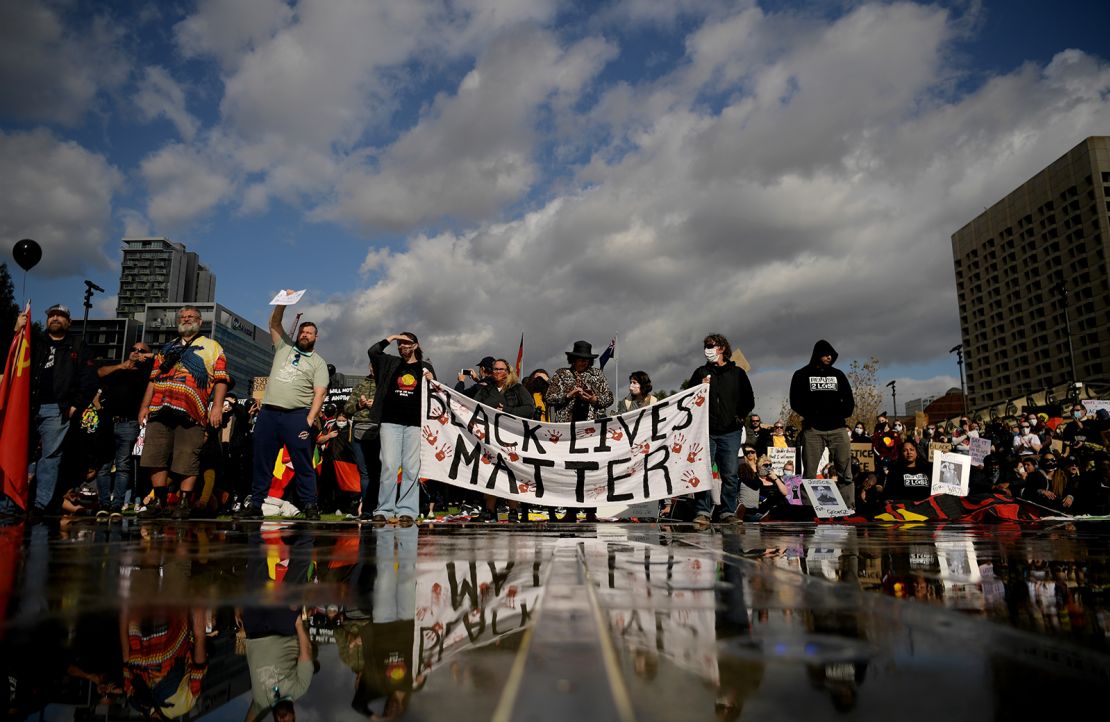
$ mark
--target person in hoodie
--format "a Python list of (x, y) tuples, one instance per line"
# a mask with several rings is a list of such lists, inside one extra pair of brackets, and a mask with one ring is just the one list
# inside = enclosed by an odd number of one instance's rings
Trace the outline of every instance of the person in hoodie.
[(835, 465), (839, 477), (838, 486), (844, 499), (854, 501), (855, 497), (851, 473), (850, 438), (846, 420), (855, 410), (854, 396), (845, 373), (833, 367), (839, 355), (829, 342), (823, 339), (815, 344), (809, 364), (794, 373), (790, 387), (790, 406), (804, 420), (800, 438), (804, 478), (815, 478), (823, 451), (828, 448), (830, 461)]
[[(696, 368), (689, 380), (688, 386), (710, 383), (709, 406), (709, 440), (710, 462), (717, 464), (722, 484), (720, 522), (735, 523), (740, 519), (737, 515), (739, 484), (739, 455), (743, 422), (754, 408), (754, 394), (747, 374), (732, 361), (732, 349), (727, 339), (721, 334), (709, 334), (704, 340), (705, 364)], [(713, 505), (710, 490), (695, 494), (696, 508), (695, 524), (707, 525), (712, 519)]]

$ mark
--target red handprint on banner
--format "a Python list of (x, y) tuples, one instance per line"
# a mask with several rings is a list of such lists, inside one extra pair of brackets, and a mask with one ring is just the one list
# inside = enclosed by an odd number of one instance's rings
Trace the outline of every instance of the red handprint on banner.
[(446, 413), (444, 413), (440, 415), (435, 419), (442, 425), (447, 425), (449, 421), (449, 417)]
[(435, 454), (436, 461), (442, 461), (453, 452), (453, 447), (449, 443), (445, 443), (445, 444), (438, 448)]
[(479, 441), (483, 441), (485, 437), (485, 433), (479, 428), (476, 425), (472, 424), (470, 430), (475, 438)]
[(681, 433), (677, 433), (674, 438), (674, 442), (672, 445), (671, 449), (674, 454), (680, 454), (682, 451), (684, 443), (685, 445), (686, 437)]
[(525, 481), (521, 481), (518, 485), (518, 490), (522, 493), (527, 493), (534, 492), (536, 487), (536, 482), (533, 480), (529, 480)]
[(697, 488), (696, 487), (700, 484), (700, 480), (692, 470), (688, 470), (683, 474), (682, 479), (688, 486)]
[(422, 436), (429, 445), (434, 446), (438, 441), (438, 433), (428, 426), (424, 426), (422, 429)]
[(562, 432), (555, 430), (549, 430), (547, 436), (548, 440), (553, 444), (557, 444), (562, 437)]
[(699, 391), (695, 396), (693, 401), (695, 405), (699, 407), (703, 406), (706, 400), (706, 395), (704, 391)]
[(509, 459), (510, 461), (515, 462), (519, 460), (519, 455), (514, 448), (508, 447), (501, 447), (502, 450)]
[(589, 437), (596, 433), (596, 428), (591, 426), (583, 429), (578, 430), (577, 434), (579, 438), (584, 438)]
[(605, 493), (607, 488), (606, 485), (599, 485), (590, 489), (586, 494), (591, 498), (598, 498)]
[(687, 463), (694, 463), (700, 459), (701, 452), (703, 451), (704, 447), (696, 443), (695, 443), (690, 446), (690, 451), (687, 456)]
[(609, 432), (608, 438), (614, 441), (620, 441), (623, 437), (623, 432), (618, 429), (614, 429)]
[(493, 460), (493, 456), (487, 451), (482, 454), (481, 458), (481, 462), (485, 464), (490, 464)]

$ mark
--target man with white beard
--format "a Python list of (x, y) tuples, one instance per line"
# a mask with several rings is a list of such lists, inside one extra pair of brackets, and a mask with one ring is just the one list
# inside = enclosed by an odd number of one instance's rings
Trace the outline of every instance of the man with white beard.
[(199, 470), (200, 452), (205, 440), (207, 426), (220, 427), (222, 423), (223, 403), (229, 380), (223, 348), (216, 341), (200, 335), (201, 315), (196, 307), (184, 306), (177, 313), (179, 338), (167, 343), (156, 355), (145, 395), (139, 410), (139, 424), (147, 426), (140, 466), (149, 470), (155, 499), (143, 514), (147, 518), (163, 517), (171, 513), (167, 506), (168, 472), (179, 480), (179, 503), (172, 513), (175, 518), (184, 519), (190, 516), (191, 496)]

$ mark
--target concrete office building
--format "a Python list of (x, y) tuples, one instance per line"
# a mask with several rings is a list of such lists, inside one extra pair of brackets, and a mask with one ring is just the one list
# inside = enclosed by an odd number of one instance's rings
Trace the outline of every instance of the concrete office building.
[[(202, 319), (201, 334), (214, 339), (224, 348), (228, 363), (228, 371), (236, 381), (235, 392), (241, 398), (246, 398), (250, 393), (250, 381), (253, 376), (268, 376), (273, 358), (273, 345), (269, 330), (254, 325), (225, 307), (215, 303), (189, 303), (200, 310)], [(183, 303), (151, 303), (145, 305), (143, 315), (143, 340), (156, 351), (169, 341), (178, 338), (176, 315)]]
[[(139, 321), (127, 318), (97, 319), (89, 318), (85, 342), (98, 366), (119, 363), (128, 357), (130, 347), (141, 337), (141, 326)], [(68, 335), (73, 338), (81, 338), (84, 325), (83, 319), (73, 319)]]
[(201, 264), (196, 253), (187, 251), (184, 245), (161, 237), (147, 238), (124, 238), (119, 290), (116, 313), (118, 317), (141, 320), (144, 305), (148, 303), (211, 303), (215, 297), (215, 277), (208, 268)]
[[(1090, 384), (1106, 384), (1110, 351), (1110, 275), (1107, 268), (1110, 246), (1110, 137), (1089, 137), (951, 236), (970, 410), (981, 409), (1046, 388), (1063, 388), (1074, 380)], [(1064, 318), (1065, 290), (1077, 378), (1073, 380)]]

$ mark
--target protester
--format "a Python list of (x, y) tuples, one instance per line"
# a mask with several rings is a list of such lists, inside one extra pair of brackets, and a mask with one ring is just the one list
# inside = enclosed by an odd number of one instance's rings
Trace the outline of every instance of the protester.
[(777, 421), (773, 426), (767, 439), (767, 448), (789, 448), (790, 444), (785, 431), (785, 426), (783, 422)]
[(915, 501), (927, 498), (931, 495), (931, 466), (925, 461), (926, 457), (920, 454), (916, 444), (910, 440), (906, 440), (900, 446), (901, 457), (893, 465), (882, 487), (885, 499), (893, 501)]
[(822, 339), (815, 344), (809, 363), (795, 372), (791, 380), (789, 401), (792, 409), (803, 418), (803, 427), (801, 435), (803, 477), (814, 478), (824, 450), (828, 448), (830, 461), (838, 468), (840, 492), (846, 503), (855, 498), (851, 474), (850, 436), (846, 421), (855, 411), (855, 402), (849, 382), (844, 373), (834, 367), (838, 354), (829, 342)]
[(275, 305), (269, 321), (269, 328), (275, 351), (261, 407), (253, 432), (253, 479), (250, 503), (241, 509), (237, 519), (262, 519), (262, 506), (271, 484), (273, 466), (283, 446), (287, 449), (293, 467), (297, 493), (303, 517), (311, 522), (320, 519), (317, 501), (316, 476), (313, 465), (313, 429), (322, 407), (328, 386), (327, 362), (314, 351), (318, 336), (318, 328), (312, 321), (299, 324), (296, 342), (283, 330), (283, 318), (286, 305)]
[[(501, 400), (500, 410), (507, 414), (527, 419), (533, 418), (534, 406), (530, 395), (524, 387), (520, 384), (512, 367), (506, 359), (500, 358), (494, 360), (490, 370), (493, 389)], [(484, 497), (484, 506), (483, 521), (497, 521), (496, 507), (497, 498), (487, 493)], [(521, 521), (520, 502), (513, 500), (508, 502), (510, 511), (508, 519), (512, 524)]]
[(877, 463), (876, 469), (880, 482), (884, 482), (894, 464), (896, 463), (903, 445), (900, 423), (895, 430), (885, 418), (880, 417), (873, 435), (871, 439), (872, 447)]
[(736, 514), (742, 519), (745, 519), (749, 513), (754, 513), (758, 510), (760, 497), (759, 458), (766, 454), (759, 454), (758, 449), (750, 444), (744, 444), (742, 452), (742, 463), (739, 464), (737, 476), (738, 478), (739, 502)]
[[(477, 400), (481, 403), (487, 403), (476, 397), (482, 387), (487, 387), (491, 383), (494, 360), (493, 356), (484, 356), (473, 369), (461, 369), (457, 377), (457, 382), (454, 387), (456, 391), (464, 393), (469, 397)], [(497, 404), (485, 404), (494, 406)]]
[[(33, 338), (31, 344), (30, 420), (39, 437), (42, 448), (37, 461), (32, 464), (35, 492), (26, 507), (32, 515), (41, 515), (48, 510), (55, 495), (64, 444), (71, 419), (88, 405), (96, 394), (96, 375), (91, 356), (85, 346), (77, 339), (70, 339), (67, 335), (70, 324), (70, 312), (66, 306), (58, 304), (48, 308), (46, 327), (42, 334)], [(14, 331), (17, 335), (30, 322), (25, 312), (17, 317)], [(1, 511), (12, 514), (16, 511), (14, 500), (3, 499)]]
[(617, 404), (614, 414), (618, 415), (653, 404), (657, 399), (652, 394), (652, 382), (646, 371), (634, 371), (629, 377), (628, 395)]
[[(738, 471), (743, 421), (755, 407), (754, 394), (746, 372), (732, 361), (732, 347), (722, 334), (709, 334), (703, 341), (705, 363), (693, 371), (687, 386), (694, 386), (704, 383), (709, 383), (709, 462), (716, 465), (722, 481), (720, 519), (722, 523), (735, 523), (740, 520), (736, 513), (739, 503), (739, 486)], [(711, 493), (707, 490), (695, 494), (696, 506), (695, 523), (702, 526), (710, 524), (714, 508)]]
[(208, 424), (219, 429), (223, 418), (223, 403), (228, 381), (224, 351), (218, 342), (200, 335), (201, 313), (194, 306), (183, 306), (177, 313), (179, 338), (168, 343), (155, 355), (149, 383), (139, 409), (138, 422), (147, 426), (140, 466), (149, 471), (154, 498), (142, 515), (155, 519), (167, 515), (168, 470), (179, 483), (177, 507), (172, 512), (175, 518), (184, 519), (190, 516), (191, 497), (199, 471), (200, 455)]
[(745, 510), (745, 521), (757, 521), (765, 517), (778, 507), (788, 506), (790, 491), (780, 476), (774, 471), (770, 457), (764, 455), (758, 459), (759, 502), (754, 510)]
[(873, 472), (863, 472), (856, 484), (856, 497), (855, 510), (857, 514), (867, 518), (873, 517), (884, 509), (885, 501), (885, 487), (879, 483), (877, 475)]
[[(372, 513), (364, 505), (360, 520), (378, 523), (398, 523), (405, 526), (412, 525), (418, 513), (419, 497), (419, 471), (420, 419), (423, 378), (434, 378), (434, 367), (423, 359), (423, 351), (415, 334), (404, 332), (388, 336), (367, 350), (375, 377), (378, 381), (374, 402), (370, 409), (370, 422), (379, 423), (381, 472), (377, 503)], [(392, 342), (397, 342), (399, 357), (384, 352)], [(397, 483), (397, 469), (401, 469), (400, 489)]]
[(771, 430), (763, 427), (761, 417), (754, 413), (750, 415), (748, 427), (745, 431), (745, 436), (744, 443), (752, 446), (757, 452), (761, 456), (767, 453), (767, 449), (771, 442)]
[(373, 366), (369, 365), (369, 373), (355, 385), (344, 406), (344, 411), (352, 423), (352, 447), (359, 473), (362, 496), (360, 507), (360, 513), (370, 510), (376, 503), (381, 472), (380, 457), (379, 424), (370, 421), (370, 413), (376, 394), (376, 380), (373, 374)]
[(872, 436), (866, 432), (864, 425), (861, 421), (857, 421), (851, 433), (851, 443), (872, 443)]
[[(583, 340), (574, 341), (571, 351), (565, 352), (569, 366), (559, 369), (551, 381), (544, 398), (550, 421), (558, 423), (593, 420), (602, 414), (613, 402), (613, 395), (603, 374), (592, 365), (599, 354), (593, 354), (591, 344)], [(596, 508), (586, 508), (584, 512), (587, 523), (596, 521)]]
[(1020, 425), (1020, 431), (1014, 436), (1012, 445), (1015, 453), (1019, 455), (1033, 455), (1039, 453), (1042, 447), (1042, 441), (1039, 435), (1033, 431), (1032, 422), (1027, 420), (1023, 420)]
[(153, 356), (148, 345), (138, 340), (130, 349), (127, 358), (120, 363), (102, 366), (97, 372), (100, 380), (102, 410), (112, 423), (114, 442), (114, 458), (99, 469), (97, 476), (100, 508), (108, 513), (111, 521), (122, 521), (121, 515), (127, 491), (134, 474), (134, 459), (132, 454), (139, 430), (138, 425), (139, 410), (148, 384), (153, 363)]
[(535, 410), (533, 416), (533, 420), (548, 421), (546, 402), (544, 397), (550, 385), (549, 375), (545, 369), (536, 369), (529, 376), (522, 384), (532, 395)]

